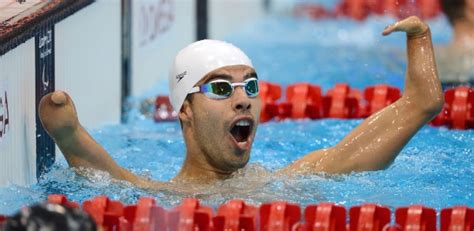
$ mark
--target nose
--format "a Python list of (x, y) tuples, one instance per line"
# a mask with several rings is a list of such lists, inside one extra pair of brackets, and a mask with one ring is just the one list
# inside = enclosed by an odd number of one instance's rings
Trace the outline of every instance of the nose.
[(232, 105), (234, 110), (238, 112), (239, 111), (247, 111), (251, 109), (251, 101), (249, 97), (247, 95), (245, 91), (242, 87), (236, 87), (232, 96)]

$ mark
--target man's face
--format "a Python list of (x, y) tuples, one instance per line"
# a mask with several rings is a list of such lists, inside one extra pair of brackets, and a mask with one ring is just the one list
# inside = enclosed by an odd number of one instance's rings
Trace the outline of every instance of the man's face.
[[(198, 149), (204, 156), (207, 162), (216, 170), (226, 172), (231, 172), (236, 170), (245, 166), (249, 159), (251, 147), (254, 139), (259, 119), (261, 104), (260, 97), (249, 97), (242, 86), (235, 87), (232, 95), (224, 99), (212, 99), (201, 93), (195, 93), (190, 104), (190, 108), (192, 112), (190, 123), (194, 140)], [(234, 65), (221, 68), (214, 71), (205, 76), (197, 85), (198, 86), (219, 79), (227, 80), (233, 83), (240, 83), (249, 78), (256, 77), (254, 69), (250, 67), (242, 65)]]

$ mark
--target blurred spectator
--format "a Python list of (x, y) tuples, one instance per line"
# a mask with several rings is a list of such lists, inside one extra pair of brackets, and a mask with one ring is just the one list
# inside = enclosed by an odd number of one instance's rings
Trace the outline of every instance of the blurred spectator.
[(459, 85), (469, 85), (474, 86), (474, 0), (440, 0), (442, 8), (453, 28), (453, 34), (451, 43), (445, 46), (437, 48), (437, 57), (439, 76), (443, 84), (443, 88)]
[(97, 230), (96, 224), (90, 216), (78, 208), (71, 208), (56, 204), (44, 203), (46, 204), (38, 204), (28, 207), (23, 207), (18, 213), (13, 216), (8, 218), (3, 227), (0, 227), (0, 230), (9, 231), (34, 231), (38, 230), (61, 231), (71, 230), (76, 231), (88, 231)]

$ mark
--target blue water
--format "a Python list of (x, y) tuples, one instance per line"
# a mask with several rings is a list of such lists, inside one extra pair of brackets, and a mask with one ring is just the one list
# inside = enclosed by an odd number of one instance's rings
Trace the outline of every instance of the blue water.
[[(217, 184), (196, 194), (179, 194), (141, 190), (125, 182), (117, 183), (105, 173), (90, 171), (87, 178), (74, 174), (61, 156), (50, 172), (37, 184), (27, 187), (12, 185), (0, 189), (0, 214), (11, 214), (23, 205), (43, 201), (50, 193), (62, 193), (72, 200), (81, 202), (98, 195), (106, 195), (113, 199), (120, 200), (126, 203), (135, 203), (140, 196), (154, 196), (160, 204), (168, 208), (178, 204), (183, 197), (193, 196), (214, 207), (232, 198), (242, 198), (251, 203), (257, 204), (274, 200), (285, 200), (305, 205), (328, 200), (348, 207), (366, 202), (380, 203), (394, 208), (411, 204), (422, 204), (438, 209), (460, 204), (474, 206), (474, 131), (458, 131), (427, 126), (421, 129), (402, 151), (393, 164), (387, 170), (333, 176), (323, 175), (276, 179), (264, 174), (282, 168), (306, 153), (335, 144), (362, 120), (347, 120), (325, 119), (313, 120), (271, 122), (260, 125), (248, 167), (237, 173), (234, 178)], [(341, 19), (314, 22), (304, 19), (268, 17), (253, 25), (235, 32), (227, 39), (241, 47), (252, 59), (260, 78), (286, 86), (291, 83), (306, 81), (321, 86), (325, 91), (341, 81), (360, 89), (378, 83), (386, 83), (402, 88), (405, 65), (405, 38), (402, 33), (384, 37), (380, 35), (383, 28), (395, 19), (389, 18), (373, 17), (362, 23)], [(140, 175), (163, 181), (171, 179), (179, 170), (183, 161), (185, 151), (179, 123), (156, 123), (138, 112), (138, 104), (148, 95), (167, 94), (166, 83), (161, 82), (142, 96), (131, 99), (130, 120), (127, 124), (108, 126), (90, 131), (93, 137), (107, 149), (118, 163)], [(449, 27), (444, 17), (430, 21), (436, 45), (449, 41)]]

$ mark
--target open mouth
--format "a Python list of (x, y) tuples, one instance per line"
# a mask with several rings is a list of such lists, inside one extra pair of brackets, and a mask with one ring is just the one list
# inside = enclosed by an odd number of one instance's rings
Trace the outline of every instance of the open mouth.
[(231, 129), (230, 132), (234, 138), (238, 143), (245, 142), (247, 141), (251, 133), (251, 130), (253, 122), (251, 120), (247, 119), (242, 119), (244, 120), (238, 120)]

